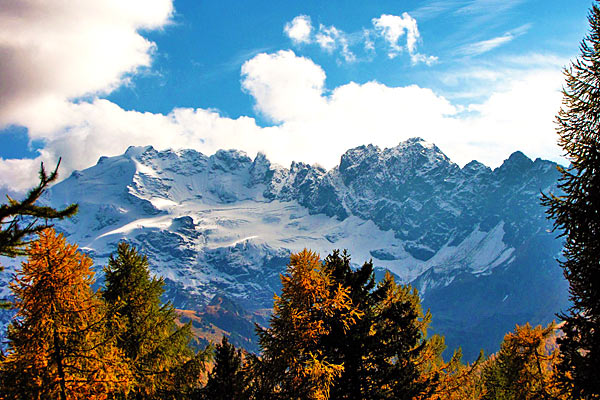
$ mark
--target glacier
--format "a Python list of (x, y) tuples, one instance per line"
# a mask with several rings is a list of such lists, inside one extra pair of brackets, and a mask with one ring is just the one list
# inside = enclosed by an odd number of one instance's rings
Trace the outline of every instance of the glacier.
[[(492, 352), (499, 344), (503, 334), (519, 322), (545, 323), (567, 305), (566, 285), (556, 262), (561, 246), (539, 203), (539, 192), (555, 191), (558, 174), (553, 162), (538, 159), (534, 161), (517, 151), (494, 171), (475, 160), (461, 168), (450, 160), (437, 146), (415, 137), (385, 150), (369, 144), (348, 150), (340, 159), (340, 165), (328, 171), (318, 166), (294, 161), (289, 169), (272, 163), (260, 152), (254, 159), (237, 150), (220, 150), (210, 157), (193, 150), (156, 150), (152, 146), (131, 147), (121, 156), (101, 157), (95, 166), (76, 172), (50, 189), (41, 201), (57, 208), (76, 201), (81, 211), (73, 218), (55, 226), (94, 259), (101, 284), (102, 269), (120, 241), (129, 241), (149, 257), (153, 274), (164, 276), (167, 287), (166, 296), (176, 307), (201, 314), (218, 303), (234, 304), (239, 324), (213, 318), (213, 325), (239, 338), (237, 344), (256, 350), (256, 343), (250, 332), (253, 322), (266, 325), (274, 294), (280, 289), (279, 274), (285, 271), (289, 254), (309, 247), (324, 257), (334, 249), (347, 249), (355, 266), (372, 258), (378, 275), (390, 270), (400, 282), (417, 286), (425, 305), (433, 311), (433, 331), (446, 335), (449, 347), (462, 346), (467, 359), (472, 359), (481, 347)], [(0, 294), (6, 296), (8, 275), (3, 273)], [(3, 260), (13, 271), (19, 260)]]

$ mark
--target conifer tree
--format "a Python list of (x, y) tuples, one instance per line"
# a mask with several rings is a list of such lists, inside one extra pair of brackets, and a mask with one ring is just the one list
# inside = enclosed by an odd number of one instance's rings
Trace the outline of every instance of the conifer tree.
[(259, 382), (254, 398), (265, 399), (329, 399), (329, 391), (334, 379), (340, 375), (344, 366), (328, 359), (321, 345), (322, 338), (330, 333), (331, 327), (328, 322), (335, 315), (346, 330), (362, 316), (352, 305), (347, 288), (333, 284), (330, 274), (325, 271), (318, 255), (306, 249), (299, 253), (291, 255), (286, 274), (281, 276), (282, 286), (281, 296), (276, 296), (270, 328), (258, 330), (259, 340), (262, 351), (262, 360), (255, 359), (254, 372)]
[(574, 398), (592, 399), (600, 397), (600, 205), (600, 8), (595, 1), (588, 18), (591, 28), (590, 32), (580, 45), (582, 55), (565, 70), (566, 85), (563, 91), (563, 105), (557, 117), (559, 142), (572, 166), (559, 169), (562, 175), (559, 182), (563, 195), (543, 195), (543, 202), (548, 208), (548, 215), (554, 219), (554, 227), (565, 236), (564, 259), (561, 263), (566, 278), (569, 282), (571, 307), (566, 315), (559, 315), (566, 321), (562, 329), (566, 335), (559, 340), (561, 355), (560, 370), (565, 389), (572, 388)]
[(208, 381), (206, 386), (202, 392), (203, 396), (202, 398), (208, 400), (226, 400), (237, 399), (241, 400), (246, 398), (246, 381), (243, 368), (242, 352), (233, 345), (229, 343), (227, 337), (223, 336), (221, 343), (216, 345), (213, 369), (209, 375)]
[(39, 206), (34, 205), (51, 183), (55, 181), (58, 177), (59, 161), (55, 169), (49, 176), (46, 172), (42, 162), (39, 174), (40, 182), (35, 188), (31, 189), (25, 199), (21, 201), (15, 200), (8, 196), (8, 203), (0, 205), (0, 255), (11, 257), (26, 255), (25, 247), (27, 244), (26, 238), (31, 235), (41, 231), (49, 226), (46, 224), (39, 224), (40, 220), (64, 219), (73, 215), (77, 212), (77, 205), (73, 204), (62, 210), (57, 210), (50, 207)]
[(510, 400), (567, 399), (566, 395), (562, 395), (555, 384), (556, 363), (558, 356), (558, 349), (553, 345), (556, 327), (552, 322), (545, 328), (538, 326), (533, 328), (528, 324), (516, 327), (515, 332), (511, 332), (505, 335), (500, 351), (489, 359), (483, 368), (483, 374), (482, 378), (484, 386), (483, 400)]
[(446, 374), (448, 369), (455, 369), (461, 355), (457, 352), (449, 363), (444, 362), (441, 355), (445, 348), (443, 338), (436, 336), (427, 339), (427, 328), (431, 319), (430, 313), (423, 313), (417, 292), (409, 286), (398, 285), (389, 273), (376, 286), (372, 262), (365, 262), (361, 268), (353, 270), (350, 265), (350, 258), (346, 252), (335, 251), (325, 259), (324, 269), (331, 274), (334, 284), (338, 284), (347, 289), (353, 304), (361, 314), (361, 318), (346, 330), (332, 320), (332, 331), (322, 342), (326, 354), (337, 363), (345, 365), (343, 371), (332, 387), (332, 397), (338, 399), (404, 399), (427, 398), (435, 393), (441, 375)]
[(39, 238), (28, 246), (28, 261), (23, 263), (10, 287), (15, 298), (16, 317), (8, 328), (8, 353), (0, 368), (3, 399), (105, 399), (108, 392), (115, 390), (127, 392), (130, 382), (130, 372), (123, 360), (122, 352), (113, 345), (114, 340), (106, 333), (104, 304), (91, 288), (93, 281), (92, 263), (91, 259), (77, 251), (77, 246), (67, 244), (63, 235), (58, 235), (51, 229), (46, 229), (38, 233)]
[(137, 399), (166, 399), (192, 392), (199, 387), (200, 372), (203, 371), (206, 355), (203, 351), (195, 354), (189, 345), (192, 338), (191, 329), (189, 323), (181, 327), (176, 326), (177, 315), (171, 303), (163, 304), (160, 298), (164, 291), (164, 282), (162, 278), (151, 277), (147, 257), (139, 254), (136, 249), (123, 242), (118, 245), (116, 256), (112, 255), (105, 270), (105, 285), (102, 295), (109, 308), (112, 317), (109, 324), (110, 330), (117, 336), (117, 345), (124, 353), (131, 366), (134, 377), (133, 387), (128, 398)]

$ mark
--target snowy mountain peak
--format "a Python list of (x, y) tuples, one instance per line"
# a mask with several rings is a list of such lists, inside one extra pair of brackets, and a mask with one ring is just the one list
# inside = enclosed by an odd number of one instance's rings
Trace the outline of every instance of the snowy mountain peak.
[(515, 151), (510, 155), (508, 159), (503, 162), (499, 169), (504, 170), (519, 170), (531, 168), (533, 166), (534, 162), (524, 154), (520, 151)]
[(125, 150), (124, 156), (131, 158), (139, 158), (141, 154), (148, 152), (150, 152), (155, 153), (156, 151), (153, 146), (149, 145), (145, 146), (129, 146), (126, 151)]
[[(221, 149), (209, 157), (194, 150), (156, 150), (152, 146), (130, 147), (123, 155), (101, 158), (95, 166), (75, 173), (50, 189), (44, 201), (56, 207), (77, 202), (81, 211), (73, 218), (56, 226), (94, 257), (97, 265), (103, 265), (121, 240), (131, 242), (147, 254), (156, 273), (166, 278), (169, 295), (177, 307), (201, 310), (216, 296), (231, 298), (250, 313), (270, 307), (273, 293), (279, 290), (279, 275), (285, 268), (290, 252), (311, 248), (325, 256), (334, 249), (347, 249), (357, 263), (373, 258), (375, 266), (393, 271), (401, 282), (413, 282), (434, 308), (442, 309), (435, 317), (453, 321), (451, 311), (442, 311), (448, 297), (434, 300), (443, 293), (455, 290), (460, 301), (486, 301), (489, 287), (508, 287), (511, 274), (520, 274), (534, 260), (541, 265), (556, 266), (556, 239), (546, 232), (552, 227), (539, 203), (539, 191), (556, 190), (557, 173), (554, 162), (540, 160), (532, 161), (518, 151), (495, 171), (474, 160), (461, 169), (434, 145), (419, 138), (411, 138), (395, 147), (382, 149), (373, 145), (358, 146), (342, 154), (339, 166), (328, 171), (318, 166), (294, 161), (289, 169), (271, 163), (261, 152), (253, 160), (242, 151)], [(468, 291), (459, 286), (466, 281), (481, 282), (489, 276), (497, 280), (463, 298)], [(483, 323), (483, 316), (469, 315), (467, 319)], [(503, 308), (505, 315), (515, 311)]]

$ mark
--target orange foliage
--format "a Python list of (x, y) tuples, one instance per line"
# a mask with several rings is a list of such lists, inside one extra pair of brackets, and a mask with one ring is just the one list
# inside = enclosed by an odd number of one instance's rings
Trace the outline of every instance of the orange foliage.
[(57, 235), (53, 229), (46, 229), (40, 233), (37, 241), (31, 243), (28, 250), (28, 260), (22, 264), (11, 286), (16, 302), (17, 315), (8, 330), (9, 350), (1, 369), (5, 398), (57, 399), (106, 399), (110, 391), (127, 389), (131, 372), (122, 360), (122, 354), (113, 345), (114, 340), (107, 335), (105, 324), (105, 312), (103, 303), (91, 289), (94, 278), (91, 259), (77, 250), (77, 246), (67, 244), (63, 235)]
[(282, 296), (275, 296), (274, 310), (270, 328), (261, 333), (261, 345), (263, 349), (263, 361), (268, 368), (276, 368), (281, 365), (285, 366), (284, 376), (274, 391), (309, 399), (325, 400), (329, 398), (329, 390), (334, 380), (343, 370), (343, 365), (331, 363), (323, 355), (320, 345), (320, 339), (331, 331), (328, 322), (335, 318), (348, 328), (363, 314), (352, 305), (347, 288), (333, 284), (332, 278), (324, 270), (319, 256), (313, 252), (305, 249), (299, 253), (291, 255), (287, 273), (281, 276), (282, 286)]

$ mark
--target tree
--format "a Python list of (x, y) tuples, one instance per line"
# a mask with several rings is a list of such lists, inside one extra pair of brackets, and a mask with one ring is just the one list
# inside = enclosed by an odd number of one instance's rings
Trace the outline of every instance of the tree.
[(569, 168), (559, 168), (561, 175), (559, 186), (564, 195), (544, 195), (542, 201), (548, 208), (547, 212), (554, 221), (554, 229), (560, 231), (565, 240), (561, 265), (570, 286), (570, 298), (572, 305), (566, 314), (559, 315), (565, 322), (563, 329), (565, 336), (559, 340), (561, 355), (559, 368), (565, 389), (572, 388), (574, 398), (600, 398), (600, 210), (600, 9), (597, 3), (592, 6), (588, 19), (592, 29), (580, 46), (581, 56), (565, 70), (566, 86), (563, 90), (563, 105), (557, 117), (559, 142), (571, 164)]
[(500, 351), (488, 360), (483, 369), (482, 379), (484, 384), (484, 391), (483, 400), (527, 400), (568, 398), (561, 395), (555, 384), (555, 369), (558, 356), (558, 351), (554, 342), (556, 327), (553, 322), (545, 328), (538, 326), (533, 328), (528, 324), (516, 327), (515, 332), (506, 334), (502, 343)]
[(331, 385), (344, 369), (343, 365), (329, 360), (321, 345), (322, 339), (331, 332), (332, 327), (330, 322), (334, 315), (346, 330), (362, 316), (351, 303), (347, 288), (334, 284), (330, 275), (323, 267), (318, 255), (306, 249), (299, 253), (291, 255), (286, 274), (281, 276), (282, 286), (281, 296), (275, 296), (274, 307), (269, 329), (258, 328), (259, 341), (262, 351), (262, 359), (255, 358), (253, 373), (257, 375), (255, 383), (255, 397), (273, 399), (328, 399)]
[(4, 398), (11, 399), (105, 399), (107, 393), (113, 390), (127, 391), (130, 381), (129, 369), (123, 361), (122, 352), (114, 346), (114, 339), (106, 332), (104, 304), (91, 288), (93, 281), (92, 260), (77, 251), (77, 246), (67, 244), (64, 237), (55, 233), (53, 229), (46, 229), (38, 233), (38, 240), (30, 243), (28, 250), (28, 260), (23, 263), (11, 285), (17, 311), (16, 317), (8, 328), (8, 353), (0, 368)]
[(42, 162), (39, 174), (40, 182), (35, 188), (31, 189), (25, 199), (21, 201), (15, 200), (8, 196), (8, 203), (0, 205), (0, 255), (11, 257), (27, 255), (25, 249), (27, 243), (26, 238), (31, 235), (40, 232), (49, 226), (46, 224), (38, 224), (39, 220), (63, 219), (74, 215), (77, 211), (77, 204), (72, 204), (62, 210), (57, 210), (50, 207), (40, 206), (34, 205), (51, 183), (55, 181), (58, 177), (59, 161), (55, 169), (49, 176), (45, 170)]
[(441, 354), (445, 348), (443, 338), (436, 335), (427, 339), (427, 328), (431, 319), (430, 312), (423, 313), (417, 291), (409, 286), (398, 285), (388, 272), (382, 281), (376, 284), (371, 261), (364, 263), (362, 267), (355, 270), (351, 268), (349, 254), (335, 251), (325, 259), (324, 270), (332, 276), (334, 285), (340, 285), (347, 290), (353, 305), (361, 315), (357, 322), (346, 329), (335, 322), (337, 318), (332, 318), (332, 330), (322, 343), (324, 351), (333, 362), (345, 366), (332, 388), (332, 397), (338, 399), (403, 399), (426, 398), (435, 394), (441, 376), (449, 369), (456, 368), (461, 354), (456, 354), (448, 364), (443, 361)]
[(123, 242), (118, 245), (116, 256), (111, 256), (108, 265), (105, 269), (105, 287), (102, 291), (102, 296), (109, 308), (111, 316), (108, 327), (117, 337), (117, 345), (124, 353), (132, 369), (133, 375), (133, 387), (128, 398), (141, 399), (159, 398), (163, 399), (172, 398), (192, 392), (200, 386), (199, 377), (204, 368), (205, 352), (194, 353), (189, 345), (192, 338), (191, 329), (189, 323), (181, 327), (176, 326), (177, 315), (171, 303), (163, 304), (160, 298), (164, 291), (164, 282), (162, 278), (151, 277), (147, 257), (140, 255), (134, 247)]
[(435, 398), (441, 377), (450, 370), (457, 371), (458, 353), (449, 364), (443, 361), (441, 354), (445, 347), (443, 338), (437, 336), (427, 337), (427, 328), (431, 318), (429, 312), (423, 313), (417, 291), (409, 286), (398, 285), (389, 272), (381, 282), (376, 283), (371, 262), (365, 263), (360, 269), (352, 270), (347, 252), (335, 251), (322, 262), (314, 253), (306, 250), (291, 256), (287, 272), (282, 278), (282, 297), (276, 297), (274, 311), (270, 328), (258, 330), (263, 357), (253, 359), (255, 398), (296, 399), (318, 398), (351, 399), (418, 399)]
[(206, 386), (202, 392), (204, 399), (211, 400), (224, 400), (237, 399), (242, 400), (245, 396), (246, 386), (246, 382), (243, 366), (242, 352), (233, 345), (229, 343), (227, 337), (223, 336), (221, 343), (216, 345), (213, 368), (209, 375), (208, 381)]

